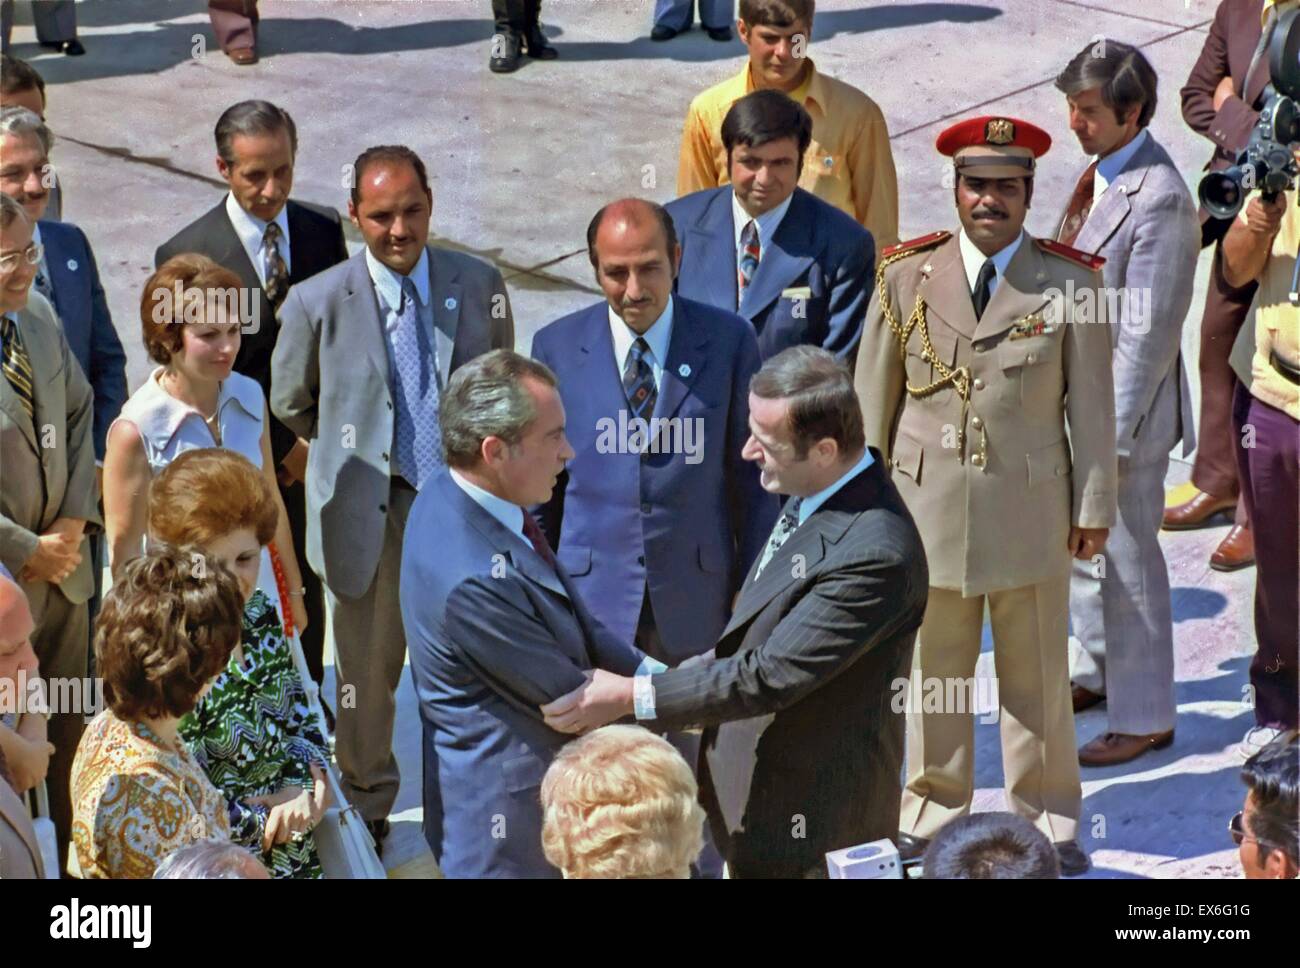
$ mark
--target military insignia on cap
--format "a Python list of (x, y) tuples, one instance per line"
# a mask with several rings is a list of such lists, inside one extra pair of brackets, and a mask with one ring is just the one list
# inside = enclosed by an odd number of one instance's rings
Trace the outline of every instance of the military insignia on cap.
[(987, 122), (985, 132), (985, 141), (990, 144), (999, 145), (1011, 144), (1015, 138), (1015, 126), (1013, 122), (1004, 118), (996, 118)]

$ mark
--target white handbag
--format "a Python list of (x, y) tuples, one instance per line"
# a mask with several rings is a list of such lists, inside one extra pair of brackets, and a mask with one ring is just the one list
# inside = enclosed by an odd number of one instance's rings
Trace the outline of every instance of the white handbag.
[[(325, 774), (334, 805), (329, 808), (312, 832), (324, 874), (327, 879), (387, 879), (387, 872), (379, 858), (364, 819), (345, 797), (338, 779), (335, 764), (331, 761), (326, 766)], [(307, 696), (308, 705), (322, 736), (330, 736), (319, 698), (319, 688), (310, 674), (301, 646), (297, 630), (293, 628), (282, 568), (272, 546), (272, 559), (281, 594), (284, 629), (294, 664)]]
[(28, 808), (31, 809), (31, 800), (34, 795), (35, 807), (32, 824), (42, 859), (45, 879), (60, 879), (61, 866), (58, 861), (58, 850), (57, 837), (54, 823), (50, 817), (47, 789), (45, 783), (41, 781), (33, 790), (28, 792)]

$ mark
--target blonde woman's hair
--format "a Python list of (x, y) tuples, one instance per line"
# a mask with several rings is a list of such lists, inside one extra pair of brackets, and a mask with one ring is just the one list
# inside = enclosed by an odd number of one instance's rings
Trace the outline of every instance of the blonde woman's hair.
[(546, 859), (570, 878), (686, 878), (703, 845), (704, 812), (699, 804), (697, 783), (687, 762), (669, 742), (639, 726), (610, 724), (564, 746), (549, 768), (540, 789), (544, 816), (542, 839)]

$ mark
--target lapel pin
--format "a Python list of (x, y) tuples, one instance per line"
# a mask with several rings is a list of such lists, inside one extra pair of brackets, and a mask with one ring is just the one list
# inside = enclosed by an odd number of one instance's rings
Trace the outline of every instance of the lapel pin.
[(824, 166), (829, 169), (833, 167), (834, 163), (834, 158), (831, 156), (826, 156), (824, 159)]
[(689, 364), (683, 363), (678, 367), (678, 373), (681, 378), (688, 378), (691, 374), (692, 370)]
[(457, 305), (457, 300), (453, 297), (448, 297), (445, 301), (444, 305), (447, 310), (454, 310)]
[(69, 271), (77, 272), (78, 266), (78, 262), (74, 259), (69, 259), (66, 264)]

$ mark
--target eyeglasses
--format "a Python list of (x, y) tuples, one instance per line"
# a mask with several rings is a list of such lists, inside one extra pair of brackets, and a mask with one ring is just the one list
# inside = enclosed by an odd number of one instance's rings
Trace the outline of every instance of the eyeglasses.
[(23, 251), (0, 257), (0, 273), (9, 274), (17, 269), (21, 260), (32, 266), (39, 265), (43, 255), (43, 245), (33, 242)]
[(1258, 842), (1256, 838), (1245, 829), (1244, 824), (1244, 812), (1238, 811), (1230, 820), (1228, 824), (1228, 832), (1234, 844), (1240, 847), (1244, 841), (1250, 840)]

